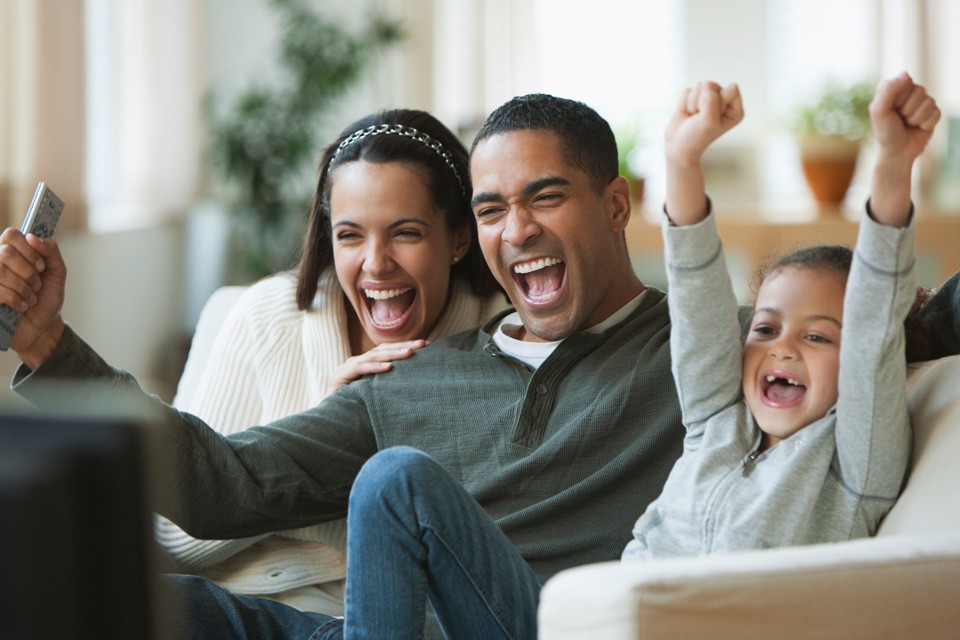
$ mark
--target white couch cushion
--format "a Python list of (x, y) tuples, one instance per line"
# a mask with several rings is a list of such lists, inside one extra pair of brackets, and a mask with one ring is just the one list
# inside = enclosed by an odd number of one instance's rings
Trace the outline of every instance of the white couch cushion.
[(911, 366), (908, 376), (908, 406), (914, 431), (913, 466), (906, 486), (901, 496), (882, 523), (878, 531), (878, 536), (932, 533), (960, 532), (960, 428), (960, 354)]

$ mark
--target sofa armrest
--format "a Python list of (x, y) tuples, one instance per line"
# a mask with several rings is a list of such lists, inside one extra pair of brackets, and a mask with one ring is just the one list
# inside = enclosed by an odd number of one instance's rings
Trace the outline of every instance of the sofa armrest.
[(634, 564), (600, 563), (563, 571), (547, 582), (542, 593), (539, 614), (539, 640), (708, 638), (715, 640), (815, 638), (955, 638), (960, 620), (960, 532), (940, 535), (889, 536), (829, 544), (660, 560)]

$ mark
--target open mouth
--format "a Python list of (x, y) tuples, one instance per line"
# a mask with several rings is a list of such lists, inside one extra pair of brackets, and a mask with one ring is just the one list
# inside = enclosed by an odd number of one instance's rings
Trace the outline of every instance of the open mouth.
[(416, 295), (416, 290), (409, 288), (385, 289), (363, 289), (363, 297), (366, 303), (371, 323), (379, 330), (387, 331), (394, 330), (403, 325), (410, 315)]
[(789, 377), (772, 375), (766, 375), (761, 382), (762, 397), (766, 405), (782, 408), (790, 407), (799, 403), (805, 395), (807, 387), (797, 380)]
[(548, 257), (513, 265), (513, 275), (524, 297), (529, 301), (536, 304), (542, 304), (550, 302), (559, 295), (563, 283), (565, 272), (565, 265), (561, 259), (554, 257)]

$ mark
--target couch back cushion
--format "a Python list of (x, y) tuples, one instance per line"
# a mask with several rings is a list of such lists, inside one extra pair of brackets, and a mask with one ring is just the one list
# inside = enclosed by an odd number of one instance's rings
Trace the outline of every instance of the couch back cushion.
[(877, 535), (890, 535), (922, 533), (960, 532), (960, 354), (936, 360), (911, 365), (908, 371), (908, 404), (914, 435), (912, 470), (902, 495), (881, 524)]

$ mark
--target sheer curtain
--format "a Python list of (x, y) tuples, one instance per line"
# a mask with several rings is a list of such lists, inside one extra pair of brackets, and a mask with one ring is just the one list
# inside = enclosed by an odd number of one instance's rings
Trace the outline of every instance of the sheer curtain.
[(85, 157), (90, 226), (92, 231), (111, 230), (149, 225), (186, 211), (193, 203), (199, 186), (202, 139), (202, 116), (203, 72), (199, 52), (202, 4), (191, 0), (85, 0), (88, 116), (86, 120), (88, 139)]
[(53, 0), (4, 0), (0, 5), (0, 223), (18, 227), (38, 180), (45, 180), (69, 205), (61, 223), (63, 228), (82, 227), (85, 219), (85, 201), (82, 182), (84, 132), (82, 3)]

